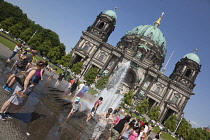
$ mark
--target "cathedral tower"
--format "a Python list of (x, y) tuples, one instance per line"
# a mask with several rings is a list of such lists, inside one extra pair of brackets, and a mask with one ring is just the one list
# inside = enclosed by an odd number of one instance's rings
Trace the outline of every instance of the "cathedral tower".
[(194, 83), (197, 76), (200, 71), (201, 67), (200, 62), (200, 58), (194, 53), (188, 53), (190, 54), (186, 54), (181, 60), (177, 62), (175, 68), (173, 72), (170, 76), (171, 79), (176, 82), (179, 82), (187, 87), (192, 90), (195, 86), (195, 84)]
[(108, 38), (113, 31), (114, 31), (116, 23), (117, 16), (115, 11), (111, 10), (108, 10), (104, 12), (99, 14), (96, 19), (92, 25), (88, 27), (87, 32), (89, 32), (101, 39), (103, 40), (101, 41), (107, 42)]

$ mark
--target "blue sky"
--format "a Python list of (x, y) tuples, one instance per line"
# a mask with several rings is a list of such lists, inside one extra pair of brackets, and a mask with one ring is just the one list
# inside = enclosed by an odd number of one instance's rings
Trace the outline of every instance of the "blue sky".
[(112, 10), (116, 7), (118, 7), (117, 11), (117, 22), (115, 30), (109, 38), (108, 43), (115, 46), (120, 39), (126, 32), (131, 30), (136, 26), (148, 24), (153, 24), (161, 14), (161, 12), (166, 12), (159, 27), (165, 36), (167, 41), (166, 45), (168, 53), (166, 54), (165, 64), (173, 50), (174, 51), (173, 55), (165, 73), (168, 77), (172, 72), (176, 64), (185, 54), (193, 52), (196, 47), (198, 50), (197, 54), (200, 58), (202, 66), (201, 71), (198, 76), (195, 83), (197, 84), (194, 90), (195, 95), (192, 96), (184, 110), (186, 119), (191, 121), (194, 125), (192, 126), (198, 126), (202, 127), (210, 125), (210, 109), (207, 108), (210, 106), (209, 98), (210, 100), (210, 90), (209, 81), (210, 75), (208, 71), (210, 70), (209, 62), (210, 58), (210, 35), (209, 36), (210, 28), (210, 0), (176, 0), (172, 1), (166, 0), (35, 0), (4, 0), (18, 6), (27, 14), (29, 18), (45, 28), (55, 31), (60, 36), (60, 41), (66, 45), (66, 50), (69, 52), (76, 44), (82, 34), (82, 31), (86, 30), (88, 26), (92, 25), (98, 14), (107, 10)]

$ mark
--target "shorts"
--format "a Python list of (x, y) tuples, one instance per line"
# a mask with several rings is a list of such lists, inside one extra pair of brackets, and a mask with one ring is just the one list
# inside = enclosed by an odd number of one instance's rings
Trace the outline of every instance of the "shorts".
[(93, 107), (91, 111), (91, 116), (94, 116), (95, 114), (95, 108)]
[(16, 68), (11, 72), (14, 74), (16, 74), (22, 71), (23, 70), (21, 70), (17, 68)]
[(82, 98), (84, 95), (84, 93), (80, 92), (75, 96)]
[(38, 84), (41, 79), (41, 77), (39, 77), (35, 75), (34, 75), (31, 80), (33, 84)]

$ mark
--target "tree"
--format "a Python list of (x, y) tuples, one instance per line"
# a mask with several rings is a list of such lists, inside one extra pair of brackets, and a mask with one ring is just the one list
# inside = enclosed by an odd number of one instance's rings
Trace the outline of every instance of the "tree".
[(38, 52), (39, 51), (41, 55), (46, 57), (47, 56), (49, 58), (55, 58), (56, 56), (57, 51), (56, 53), (57, 50), (55, 48), (51, 48), (51, 42), (48, 40), (47, 40), (45, 41), (41, 44), (38, 46), (37, 47)]
[(189, 122), (185, 120), (187, 119), (183, 118), (182, 119), (182, 120), (176, 132), (178, 135), (183, 137), (184, 139), (188, 139), (190, 134), (191, 126)]
[(9, 31), (9, 28), (16, 24), (18, 22), (14, 20), (16, 19), (14, 17), (10, 17), (6, 19), (0, 23), (1, 25), (1, 29), (2, 27), (5, 31)]
[(136, 109), (140, 114), (145, 114), (147, 111), (149, 106), (149, 102), (148, 99), (145, 99), (143, 100), (137, 104)]
[[(54, 62), (56, 62), (56, 61), (61, 59), (62, 55), (61, 57), (61, 54), (59, 46), (58, 47), (50, 48), (50, 52), (49, 50), (48, 54), (46, 50), (47, 56), (49, 58)], [(51, 46), (50, 45), (50, 47), (51, 47)]]
[(26, 29), (22, 32), (20, 34), (20, 38), (26, 42), (28, 42), (33, 34), (33, 32), (31, 28), (28, 28)]
[(105, 88), (108, 82), (109, 78), (108, 76), (104, 76), (102, 77), (98, 80), (96, 84), (96, 88), (101, 90), (101, 89)]
[(189, 138), (189, 140), (209, 140), (210, 138), (210, 132), (206, 132), (208, 131), (201, 129), (203, 128), (191, 128)]
[(165, 122), (165, 128), (169, 129), (170, 131), (174, 132), (177, 124), (177, 119), (176, 115), (171, 115)]
[(98, 68), (94, 67), (90, 68), (86, 74), (84, 76), (84, 80), (88, 81), (86, 82), (90, 84), (94, 83), (96, 77), (98, 73)]
[(20, 38), (20, 35), (24, 28), (23, 24), (20, 22), (16, 24), (9, 28), (10, 34), (11, 35), (17, 38)]
[(80, 74), (83, 66), (83, 62), (81, 61), (73, 65), (72, 69), (70, 70), (73, 72), (75, 72), (75, 74)]
[(133, 91), (131, 89), (129, 92), (124, 95), (124, 103), (129, 104), (127, 105), (132, 105)]
[(64, 56), (60, 59), (62, 60), (56, 61), (61, 65), (62, 65), (67, 68), (71, 66), (72, 64), (72, 54), (68, 54)]
[(160, 116), (160, 108), (161, 107), (157, 106), (153, 108), (152, 108), (149, 113), (150, 120), (151, 119), (157, 121), (158, 121), (158, 117)]

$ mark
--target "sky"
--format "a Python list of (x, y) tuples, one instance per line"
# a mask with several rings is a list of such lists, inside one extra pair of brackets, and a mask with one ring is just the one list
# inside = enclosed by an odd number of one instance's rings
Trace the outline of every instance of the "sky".
[(152, 25), (164, 11), (165, 14), (162, 19), (161, 24), (159, 27), (166, 39), (167, 54), (165, 60), (164, 66), (173, 50), (174, 53), (168, 65), (165, 75), (169, 76), (173, 71), (175, 65), (185, 54), (194, 52), (194, 48), (199, 50), (195, 53), (200, 57), (201, 65), (202, 63), (201, 71), (195, 80), (196, 86), (193, 91), (195, 93), (188, 102), (184, 111), (184, 117), (195, 127), (205, 127), (210, 125), (210, 109), (207, 108), (210, 106), (210, 89), (209, 80), (210, 76), (209, 72), (210, 68), (210, 55), (207, 53), (210, 53), (210, 1), (208, 0), (155, 0), (35, 0), (4, 0), (6, 1), (20, 7), (28, 16), (28, 18), (34, 21), (38, 24), (47, 29), (50, 29), (59, 35), (61, 43), (65, 44), (67, 52), (70, 52), (71, 48), (75, 46), (79, 39), (82, 35), (82, 31), (86, 30), (88, 26), (92, 25), (99, 13), (108, 10), (113, 10), (115, 6), (119, 8), (116, 10), (117, 16), (116, 28), (109, 38), (108, 43), (115, 46), (125, 34), (127, 32), (140, 25)]

